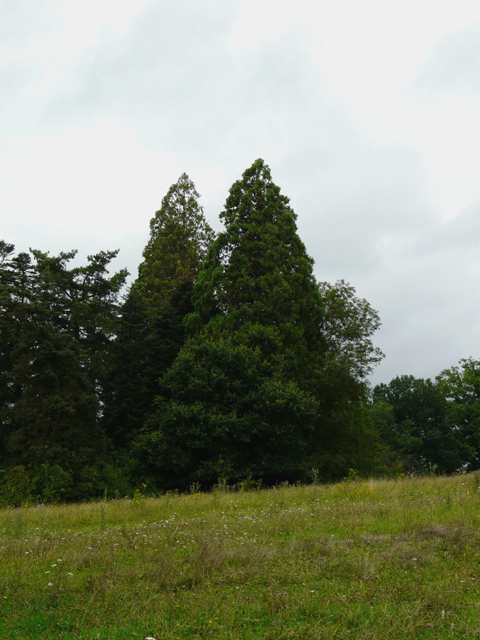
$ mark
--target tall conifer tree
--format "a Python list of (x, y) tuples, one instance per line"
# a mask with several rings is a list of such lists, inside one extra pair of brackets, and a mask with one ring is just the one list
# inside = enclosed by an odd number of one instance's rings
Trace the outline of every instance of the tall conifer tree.
[(185, 340), (184, 317), (193, 311), (191, 298), (193, 286), (215, 234), (206, 221), (202, 208), (198, 201), (199, 195), (189, 177), (184, 173), (170, 188), (162, 201), (162, 205), (150, 222), (150, 237), (143, 253), (143, 261), (139, 267), (138, 276), (129, 293), (122, 310), (122, 317), (116, 344), (116, 364), (110, 376), (109, 397), (106, 405), (104, 422), (106, 430), (115, 445), (124, 446), (139, 433), (152, 409), (154, 398), (161, 391), (157, 381), (173, 363)]
[(198, 331), (185, 345), (172, 367), (164, 377), (162, 398), (158, 399), (159, 411), (149, 420), (148, 429), (136, 442), (137, 454), (164, 488), (196, 482), (211, 485), (221, 475), (234, 482), (251, 475), (271, 482), (297, 479), (308, 438), (314, 426), (317, 405), (308, 371), (315, 368), (315, 354), (320, 348), (321, 299), (312, 271), (313, 263), (297, 233), (294, 213), (278, 187), (272, 182), (269, 169), (262, 160), (257, 160), (232, 187), (221, 217), (227, 227), (213, 244), (194, 288), (194, 313), (187, 318), (187, 326)]
[(322, 315), (321, 299), (313, 273), (313, 261), (297, 233), (296, 215), (289, 205), (289, 200), (272, 181), (269, 167), (259, 158), (243, 175), (242, 179), (233, 184), (220, 217), (226, 228), (214, 242), (195, 287), (194, 301), (196, 313), (190, 320), (200, 325), (212, 322), (217, 326), (240, 327), (247, 322), (276, 327), (286, 346), (306, 347), (310, 350), (319, 348), (319, 327)]

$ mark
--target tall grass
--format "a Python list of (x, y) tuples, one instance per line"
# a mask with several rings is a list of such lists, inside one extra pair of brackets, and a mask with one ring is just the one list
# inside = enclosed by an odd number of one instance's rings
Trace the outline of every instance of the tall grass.
[(328, 486), (286, 486), (251, 492), (216, 491), (210, 494), (175, 495), (64, 506), (43, 506), (0, 511), (0, 637), (7, 639), (116, 639), (152, 637), (158, 639), (344, 639), (466, 638), (480, 633), (480, 475), (390, 480), (350, 481)]

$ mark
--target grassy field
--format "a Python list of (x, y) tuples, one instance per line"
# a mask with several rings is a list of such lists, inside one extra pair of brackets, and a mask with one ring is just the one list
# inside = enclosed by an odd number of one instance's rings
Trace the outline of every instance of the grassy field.
[(250, 492), (217, 491), (210, 494), (174, 495), (66, 506), (42, 506), (0, 511), (0, 638), (13, 639), (168, 639), (345, 639), (469, 638), (480, 633), (480, 475), (463, 475), (449, 478), (435, 477), (393, 480), (347, 481), (339, 484), (286, 487)]

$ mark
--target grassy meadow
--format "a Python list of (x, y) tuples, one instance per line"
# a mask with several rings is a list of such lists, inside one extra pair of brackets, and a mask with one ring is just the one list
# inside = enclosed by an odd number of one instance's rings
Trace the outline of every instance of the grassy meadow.
[(213, 640), (373, 638), (383, 640), (467, 638), (480, 634), (480, 475), (461, 475), (453, 477), (430, 477), (389, 480), (352, 480), (333, 485), (287, 486), (249, 492), (218, 490), (211, 493), (113, 500), (79, 505), (30, 507), (0, 510), (0, 638), (5, 639), (99, 639)]

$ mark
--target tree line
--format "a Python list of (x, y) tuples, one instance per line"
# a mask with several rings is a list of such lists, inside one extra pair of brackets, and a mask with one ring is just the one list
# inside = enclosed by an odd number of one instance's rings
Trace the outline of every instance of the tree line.
[(117, 251), (89, 256), (87, 266), (71, 266), (75, 251), (53, 256), (37, 250), (16, 254), (13, 245), (0, 241), (0, 501), (6, 504), (84, 500), (102, 495), (126, 495), (136, 488), (153, 492), (199, 487), (207, 489), (218, 483), (307, 481), (313, 477), (327, 481), (344, 477), (351, 470), (366, 475), (439, 470), (443, 473), (479, 468), (480, 363), (470, 359), (440, 374), (435, 382), (405, 376), (371, 389), (367, 379), (384, 355), (371, 341), (380, 324), (378, 313), (345, 282), (317, 282), (313, 274), (313, 262), (297, 232), (296, 216), (262, 160), (257, 160), (232, 186), (220, 216), (225, 229), (216, 235), (206, 221), (194, 184), (185, 173), (169, 190), (150, 224), (150, 235), (135, 282), (124, 292), (127, 270), (110, 275), (108, 268)]

